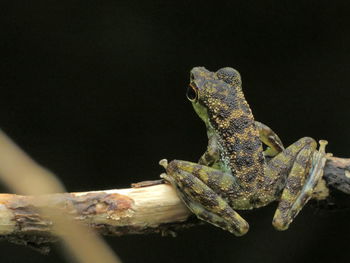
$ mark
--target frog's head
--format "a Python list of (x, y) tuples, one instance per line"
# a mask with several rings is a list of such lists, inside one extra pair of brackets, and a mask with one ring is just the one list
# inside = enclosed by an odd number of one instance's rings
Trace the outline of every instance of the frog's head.
[(241, 81), (240, 74), (235, 69), (227, 67), (220, 69), (216, 72), (211, 72), (203, 67), (196, 67), (191, 70), (190, 77), (190, 82), (186, 96), (191, 102), (196, 112), (203, 121), (208, 125), (210, 120), (211, 116), (215, 116), (217, 112), (221, 111), (224, 106), (232, 100), (232, 96), (236, 96), (237, 92), (241, 92)]

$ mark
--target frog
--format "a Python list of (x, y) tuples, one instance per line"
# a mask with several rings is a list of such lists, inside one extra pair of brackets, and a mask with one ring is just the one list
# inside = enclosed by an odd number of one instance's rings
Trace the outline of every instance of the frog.
[(175, 159), (168, 163), (166, 159), (160, 161), (166, 172), (160, 176), (175, 188), (177, 194), (193, 214), (202, 220), (228, 231), (237, 236), (242, 236), (248, 232), (249, 224), (237, 211), (242, 210), (249, 210), (266, 206), (273, 202), (278, 202), (277, 208), (273, 217), (272, 224), (277, 230), (286, 230), (303, 207), (311, 198), (314, 190), (322, 178), (326, 158), (325, 147), (328, 141), (322, 140), (318, 151), (316, 141), (310, 137), (303, 137), (285, 149), (277, 134), (265, 124), (255, 121), (250, 107), (243, 94), (241, 77), (238, 71), (230, 67), (224, 67), (213, 73), (204, 67), (194, 67), (190, 72), (190, 82), (186, 94), (195, 111), (206, 126), (208, 141), (207, 149), (197, 162), (193, 162)]

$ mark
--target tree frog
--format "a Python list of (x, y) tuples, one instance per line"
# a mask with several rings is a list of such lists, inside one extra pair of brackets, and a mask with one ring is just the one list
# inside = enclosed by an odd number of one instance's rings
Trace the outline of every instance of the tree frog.
[[(207, 130), (208, 140), (207, 149), (197, 163), (179, 160), (173, 160), (168, 164), (165, 159), (160, 162), (167, 171), (161, 176), (175, 188), (178, 195), (192, 212), (199, 218), (234, 234), (238, 236), (244, 235), (248, 230), (249, 224), (235, 211), (252, 209), (265, 206), (274, 201), (279, 201), (273, 220), (273, 226), (278, 230), (285, 230), (312, 195), (313, 191), (323, 174), (323, 168), (325, 161), (325, 149), (326, 141), (320, 141), (320, 150), (316, 149), (317, 145), (316, 141), (309, 137), (302, 138), (285, 149), (279, 138), (270, 128), (263, 124), (255, 121), (250, 108), (242, 91), (240, 74), (233, 68), (222, 68), (215, 72), (211, 72), (203, 67), (196, 67), (191, 70), (187, 97), (192, 104), (195, 111), (205, 124)], [(264, 152), (262, 141), (267, 147)]]

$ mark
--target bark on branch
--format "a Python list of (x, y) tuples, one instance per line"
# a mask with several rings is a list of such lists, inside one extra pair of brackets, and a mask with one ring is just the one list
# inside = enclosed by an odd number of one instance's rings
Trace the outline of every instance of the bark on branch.
[[(29, 245), (46, 253), (48, 244), (56, 240), (52, 232), (53, 224), (50, 219), (40, 214), (39, 209), (50, 209), (71, 215), (76, 219), (103, 234), (108, 235), (142, 234), (151, 233), (171, 234), (178, 229), (198, 224), (197, 219), (189, 220), (191, 213), (177, 196), (173, 188), (165, 183), (147, 187), (86, 192), (74, 193), (60, 193), (35, 197), (31, 196), (23, 196), (12, 194), (0, 194), (0, 238), (14, 242)], [(350, 195), (350, 159), (344, 159), (329, 156), (323, 173), (327, 188), (335, 189)]]

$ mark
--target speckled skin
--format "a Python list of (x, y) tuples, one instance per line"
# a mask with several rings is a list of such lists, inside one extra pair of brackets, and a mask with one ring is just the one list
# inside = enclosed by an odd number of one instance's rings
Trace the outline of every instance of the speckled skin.
[[(169, 163), (166, 167), (167, 174), (162, 176), (176, 188), (178, 194), (192, 212), (199, 218), (239, 236), (244, 234), (248, 231), (249, 225), (235, 210), (245, 210), (265, 206), (276, 199), (279, 203), (272, 224), (279, 230), (287, 229), (292, 220), (311, 197), (312, 191), (321, 176), (320, 171), (309, 172), (311, 167), (312, 157), (317, 145), (312, 138), (304, 137), (285, 149), (278, 137), (273, 131), (263, 124), (255, 121), (250, 108), (241, 89), (241, 79), (239, 73), (231, 68), (223, 68), (215, 72), (211, 72), (202, 67), (196, 67), (191, 70), (191, 78), (187, 96), (192, 103), (195, 110), (206, 125), (208, 137), (208, 148), (197, 163), (175, 160)], [(263, 152), (262, 141), (269, 147)]]

